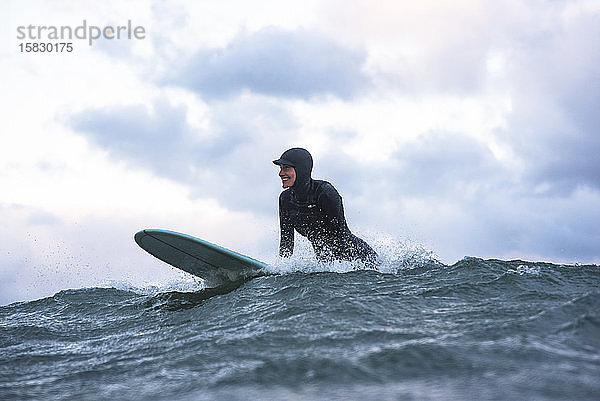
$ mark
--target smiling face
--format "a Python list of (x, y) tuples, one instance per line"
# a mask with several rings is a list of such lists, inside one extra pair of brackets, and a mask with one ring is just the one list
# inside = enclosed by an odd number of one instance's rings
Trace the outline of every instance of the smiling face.
[(284, 165), (280, 165), (280, 170), (279, 175), (282, 181), (282, 184), (283, 188), (288, 188), (294, 185), (296, 178), (296, 172), (294, 168), (290, 166)]

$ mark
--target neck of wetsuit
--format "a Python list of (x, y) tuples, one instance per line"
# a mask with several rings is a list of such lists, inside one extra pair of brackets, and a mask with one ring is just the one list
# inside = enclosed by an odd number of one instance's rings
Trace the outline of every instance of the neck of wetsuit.
[(296, 181), (292, 188), (298, 200), (303, 201), (307, 201), (310, 196), (311, 190), (312, 192), (313, 182), (312, 178), (308, 177), (308, 179)]

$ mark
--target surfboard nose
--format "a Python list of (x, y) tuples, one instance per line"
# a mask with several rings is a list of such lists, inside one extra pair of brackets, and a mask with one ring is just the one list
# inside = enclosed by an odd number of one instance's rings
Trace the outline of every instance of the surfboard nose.
[(211, 286), (218, 286), (244, 279), (248, 279), (264, 275), (264, 268), (268, 266), (262, 262), (201, 239), (188, 235), (166, 230), (154, 229), (144, 229), (134, 235), (135, 242), (143, 249), (160, 260), (186, 272), (194, 275), (203, 279)]

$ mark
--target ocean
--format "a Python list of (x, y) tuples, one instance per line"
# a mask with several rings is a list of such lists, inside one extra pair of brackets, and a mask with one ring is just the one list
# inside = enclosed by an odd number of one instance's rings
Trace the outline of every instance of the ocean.
[(188, 288), (170, 289), (134, 287), (116, 284), (104, 287), (63, 290), (48, 298), (0, 306), (0, 400), (147, 400), (431, 400), (466, 399), (493, 400), (600, 400), (600, 267), (595, 265), (572, 265), (466, 258), (450, 266), (431, 260), (391, 262), (380, 271), (318, 268), (308, 260), (280, 268), (280, 273), (256, 278), (224, 291)]

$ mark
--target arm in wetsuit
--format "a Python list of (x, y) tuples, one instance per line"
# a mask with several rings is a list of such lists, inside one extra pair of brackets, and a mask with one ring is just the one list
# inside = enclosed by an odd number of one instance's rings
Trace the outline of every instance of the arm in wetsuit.
[(279, 208), (280, 230), (280, 244), (279, 255), (282, 257), (289, 257), (293, 254), (294, 246), (294, 228), (289, 215), (289, 211), (286, 210), (284, 206), (284, 198), (287, 194), (285, 192), (281, 192), (279, 199)]
[(328, 182), (321, 181), (321, 183), (317, 201), (318, 206), (324, 215), (324, 219), (323, 223), (327, 232), (334, 235), (339, 236), (345, 234), (348, 230), (344, 214), (343, 203), (342, 199), (337, 190)]

